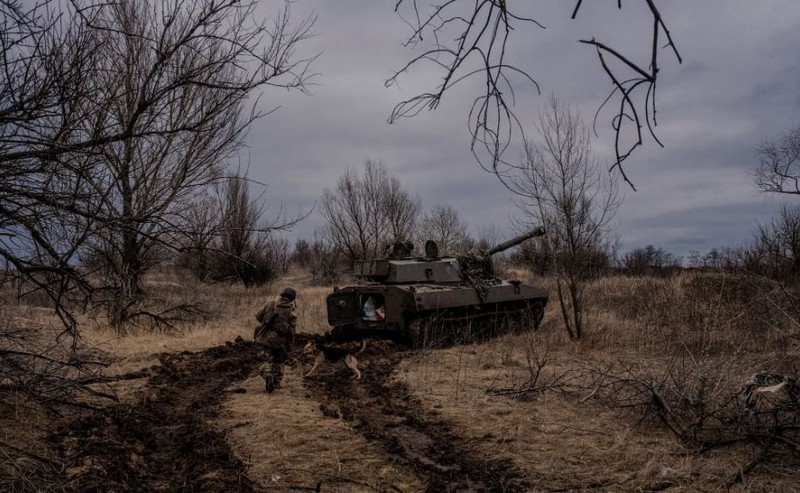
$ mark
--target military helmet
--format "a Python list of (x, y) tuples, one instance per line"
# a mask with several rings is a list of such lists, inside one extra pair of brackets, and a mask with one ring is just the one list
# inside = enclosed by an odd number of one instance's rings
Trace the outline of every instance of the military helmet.
[(296, 296), (296, 291), (291, 287), (285, 287), (281, 293), (280, 296), (287, 299), (291, 301), (295, 300)]

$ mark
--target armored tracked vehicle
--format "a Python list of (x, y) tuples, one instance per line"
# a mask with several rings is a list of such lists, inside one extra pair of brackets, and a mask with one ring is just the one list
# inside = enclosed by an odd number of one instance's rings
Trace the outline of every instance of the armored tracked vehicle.
[(518, 280), (502, 280), (494, 276), (492, 255), (513, 247), (530, 238), (543, 235), (545, 230), (539, 228), (487, 250), (475, 250), (453, 257), (439, 257), (436, 242), (428, 241), (425, 246), (425, 257), (411, 256), (412, 244), (400, 242), (390, 246), (384, 259), (357, 261), (354, 266), (354, 274), (363, 284), (337, 288), (327, 298), (328, 323), (333, 327), (332, 334), (336, 339), (351, 339), (366, 335), (380, 334), (404, 337), (416, 346), (431, 345), (443, 345), (478, 340), (512, 331), (535, 330), (542, 320), (548, 296), (544, 289), (525, 284)]

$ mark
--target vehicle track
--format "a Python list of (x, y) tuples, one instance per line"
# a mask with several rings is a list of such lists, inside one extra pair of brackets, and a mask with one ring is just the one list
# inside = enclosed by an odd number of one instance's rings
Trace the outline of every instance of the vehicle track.
[(149, 369), (150, 377), (144, 396), (136, 402), (119, 404), (94, 412), (59, 430), (50, 439), (60, 452), (64, 466), (59, 489), (70, 491), (165, 491), (246, 492), (259, 490), (258, 485), (246, 477), (246, 466), (232, 452), (224, 433), (215, 429), (209, 424), (217, 417), (228, 385), (246, 379), (258, 362), (259, 347), (239, 338), (236, 342), (198, 352), (164, 354), (159, 357), (161, 364)]
[(367, 350), (358, 357), (363, 369), (363, 377), (360, 381), (351, 380), (349, 370), (342, 369), (306, 379), (305, 384), (315, 398), (320, 401), (324, 413), (334, 416), (340, 416), (371, 441), (378, 442), (396, 463), (423, 480), (428, 492), (522, 492), (531, 489), (523, 476), (509, 461), (485, 457), (469, 440), (461, 437), (449, 423), (436, 413), (425, 408), (418, 398), (414, 397), (408, 386), (394, 378), (395, 369), (403, 356), (408, 356), (407, 348), (387, 341), (374, 341), (369, 344)]
[[(212, 424), (219, 414), (228, 387), (250, 376), (260, 361), (261, 350), (255, 343), (238, 340), (199, 352), (160, 354), (160, 364), (130, 377), (150, 376), (144, 394), (134, 402), (117, 404), (89, 413), (55, 432), (49, 439), (60, 453), (63, 470), (60, 478), (40, 478), (49, 490), (126, 492), (131, 491), (165, 491), (244, 492), (265, 490), (264, 486), (247, 477), (245, 464), (234, 455), (223, 431), (215, 429)], [(520, 492), (528, 489), (524, 478), (508, 461), (484, 457), (472, 442), (459, 436), (452, 426), (434, 412), (426, 409), (405, 384), (393, 378), (396, 366), (409, 353), (406, 346), (388, 341), (372, 341), (359, 357), (364, 373), (362, 381), (351, 380), (349, 371), (338, 366), (304, 381), (312, 397), (318, 400), (324, 413), (343, 418), (368, 440), (376, 442), (396, 465), (422, 480), (429, 492)], [(295, 342), (294, 356), (302, 358), (300, 347), (310, 336), (300, 335)]]

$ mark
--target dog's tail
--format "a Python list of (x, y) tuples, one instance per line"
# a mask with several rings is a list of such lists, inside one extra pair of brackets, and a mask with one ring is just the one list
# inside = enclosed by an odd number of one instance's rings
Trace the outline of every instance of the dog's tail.
[(361, 340), (361, 344), (358, 350), (354, 353), (352, 354), (357, 355), (364, 351), (366, 347), (366, 339), (362, 338)]

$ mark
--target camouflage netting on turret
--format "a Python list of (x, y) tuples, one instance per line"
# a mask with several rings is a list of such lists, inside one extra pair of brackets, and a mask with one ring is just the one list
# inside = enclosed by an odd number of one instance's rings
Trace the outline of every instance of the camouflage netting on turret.
[(501, 282), (498, 278), (494, 276), (491, 260), (491, 256), (484, 251), (473, 249), (457, 257), (461, 273), (461, 277), (469, 282), (474, 286), (481, 300), (485, 301), (488, 294), (488, 287), (498, 284)]

